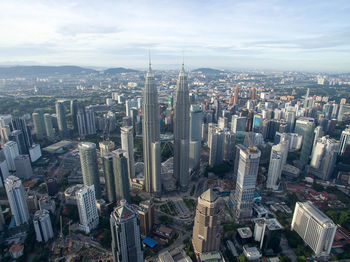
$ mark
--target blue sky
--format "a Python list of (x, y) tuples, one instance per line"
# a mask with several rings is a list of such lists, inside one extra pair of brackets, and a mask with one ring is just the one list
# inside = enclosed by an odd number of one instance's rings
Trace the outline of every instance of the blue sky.
[(229, 0), (172, 0), (164, 1), (160, 0), (140, 1), (104, 0), (100, 1), (80, 0), (61, 1), (47, 0), (0, 0), (0, 64), (29, 64), (34, 63), (55, 65), (70, 64), (86, 66), (144, 68), (147, 64), (148, 49), (151, 50), (154, 68), (178, 68), (184, 52), (186, 66), (190, 68), (207, 67), (240, 69), (330, 71), (350, 71), (350, 0), (317, 1), (313, 0), (294, 1), (270, 0), (241, 1)]

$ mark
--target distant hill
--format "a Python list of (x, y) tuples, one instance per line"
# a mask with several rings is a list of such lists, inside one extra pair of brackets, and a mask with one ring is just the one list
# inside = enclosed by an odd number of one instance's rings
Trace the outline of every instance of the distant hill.
[(104, 74), (115, 74), (126, 73), (135, 72), (139, 72), (138, 70), (130, 69), (119, 67), (117, 68), (111, 68), (104, 70)]
[(218, 74), (223, 72), (223, 71), (215, 69), (209, 68), (199, 68), (191, 71), (194, 72), (201, 72), (205, 74)]
[(76, 66), (12, 66), (10, 67), (0, 67), (0, 76), (5, 77), (17, 77), (40, 76), (61, 75), (65, 75), (69, 74), (73, 75), (80, 74), (84, 74), (97, 73), (97, 71), (96, 70), (84, 68)]

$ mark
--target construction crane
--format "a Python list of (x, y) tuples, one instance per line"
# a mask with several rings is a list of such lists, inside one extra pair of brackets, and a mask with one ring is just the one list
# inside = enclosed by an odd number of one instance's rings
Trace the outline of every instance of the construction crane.
[(251, 151), (256, 151), (256, 148), (252, 142), (249, 136), (249, 133), (247, 132), (245, 132), (245, 134), (247, 138), (249, 145), (248, 149)]

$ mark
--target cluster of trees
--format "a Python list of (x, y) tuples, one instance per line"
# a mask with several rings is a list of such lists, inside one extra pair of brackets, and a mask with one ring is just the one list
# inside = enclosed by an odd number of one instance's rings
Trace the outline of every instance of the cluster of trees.
[(183, 243), (185, 246), (185, 248), (184, 248), (187, 255), (194, 261), (195, 261), (195, 256), (191, 243), (190, 238), (186, 238), (183, 242)]

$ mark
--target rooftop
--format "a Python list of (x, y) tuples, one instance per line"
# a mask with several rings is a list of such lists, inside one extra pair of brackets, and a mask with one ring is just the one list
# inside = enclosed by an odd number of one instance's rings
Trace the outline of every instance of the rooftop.
[(200, 197), (201, 199), (206, 201), (208, 202), (212, 202), (216, 201), (218, 197), (216, 193), (214, 192), (212, 188), (209, 188), (208, 190), (203, 193)]
[(251, 238), (253, 234), (252, 233), (251, 229), (248, 227), (244, 227), (242, 228), (238, 228), (237, 231), (242, 239), (247, 238)]

